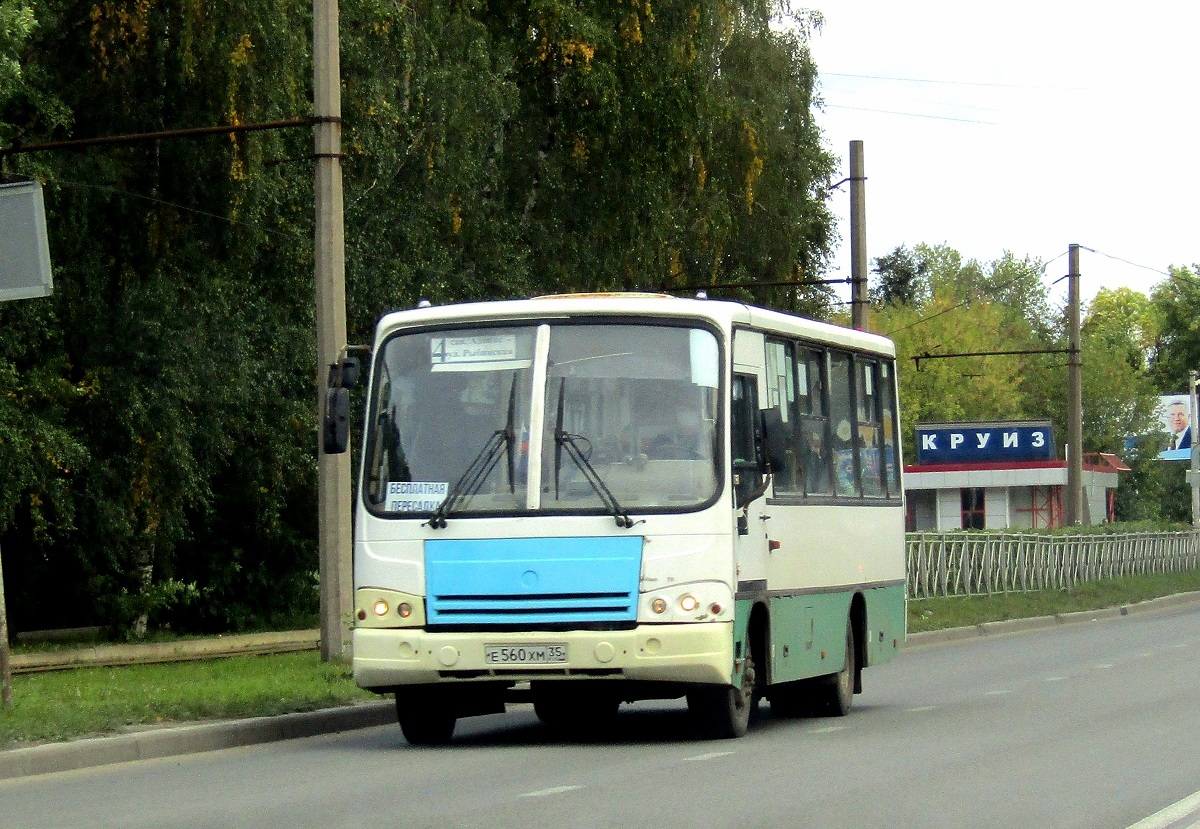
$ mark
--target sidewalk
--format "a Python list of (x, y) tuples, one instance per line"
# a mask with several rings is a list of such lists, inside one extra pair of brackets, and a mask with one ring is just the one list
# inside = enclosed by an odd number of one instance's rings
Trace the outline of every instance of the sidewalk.
[[(394, 703), (389, 699), (358, 705), (270, 717), (157, 727), (119, 735), (5, 750), (0, 750), (0, 780), (74, 770), (110, 764), (189, 754), (395, 724)], [(1005, 635), (1159, 611), (1200, 604), (1200, 592), (1175, 595), (1131, 605), (1059, 615), (986, 623), (977, 626), (911, 634), (907, 638), (906, 647), (927, 647), (988, 636)]]

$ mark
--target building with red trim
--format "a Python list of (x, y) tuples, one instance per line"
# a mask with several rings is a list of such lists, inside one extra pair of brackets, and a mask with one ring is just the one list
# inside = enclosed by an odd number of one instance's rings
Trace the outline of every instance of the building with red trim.
[[(929, 530), (1054, 528), (1062, 525), (1068, 462), (1058, 459), (1049, 421), (1010, 421), (1004, 422), (919, 424), (916, 428), (916, 463), (903, 468), (909, 531)], [(1129, 469), (1115, 454), (1091, 453), (1083, 458), (1084, 524), (1098, 524), (1113, 521), (1113, 504), (1119, 473)]]

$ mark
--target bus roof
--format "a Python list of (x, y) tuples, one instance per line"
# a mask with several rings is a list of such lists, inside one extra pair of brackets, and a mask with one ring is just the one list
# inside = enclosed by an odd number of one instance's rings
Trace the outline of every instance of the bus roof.
[(892, 342), (883, 336), (735, 301), (675, 297), (664, 294), (629, 293), (589, 293), (544, 296), (531, 299), (487, 301), (422, 307), (388, 313), (380, 320), (376, 334), (381, 337), (398, 328), (459, 322), (495, 322), (501, 320), (532, 320), (566, 316), (576, 317), (589, 315), (703, 319), (713, 322), (726, 331), (745, 327), (893, 356), (895, 352)]

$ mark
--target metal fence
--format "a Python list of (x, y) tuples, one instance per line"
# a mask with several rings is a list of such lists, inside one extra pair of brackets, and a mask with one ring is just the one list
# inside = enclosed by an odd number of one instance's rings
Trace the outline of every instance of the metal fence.
[(1070, 588), (1078, 583), (1116, 577), (1200, 569), (1200, 530), (1191, 532), (1061, 536), (1009, 533), (920, 532), (907, 534), (907, 584), (909, 598), (988, 594)]

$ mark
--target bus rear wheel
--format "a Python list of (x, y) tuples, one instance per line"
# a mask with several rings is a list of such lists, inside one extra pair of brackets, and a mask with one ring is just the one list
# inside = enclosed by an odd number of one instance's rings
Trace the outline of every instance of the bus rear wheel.
[(747, 656), (740, 687), (728, 686), (697, 689), (687, 694), (689, 711), (695, 722), (699, 736), (704, 739), (733, 739), (742, 737), (747, 733), (752, 714), (758, 701), (755, 691), (755, 672), (753, 660)]
[(848, 621), (846, 635), (846, 654), (842, 670), (821, 680), (817, 692), (817, 711), (828, 716), (845, 716), (850, 712), (853, 701), (857, 663), (853, 624)]
[(431, 694), (397, 692), (396, 697), (397, 718), (402, 732), (407, 742), (411, 745), (423, 746), (442, 745), (449, 743), (455, 729), (457, 717), (454, 711), (444, 703), (434, 699)]

